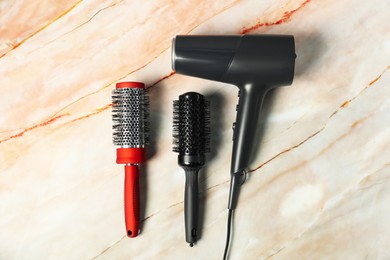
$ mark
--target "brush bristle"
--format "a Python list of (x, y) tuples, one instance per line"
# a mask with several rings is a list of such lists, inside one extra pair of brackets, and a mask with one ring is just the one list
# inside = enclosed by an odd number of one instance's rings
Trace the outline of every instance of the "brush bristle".
[(113, 113), (112, 115), (113, 123), (113, 140), (114, 144), (123, 147), (144, 147), (148, 142), (148, 134), (149, 130), (148, 119), (148, 104), (149, 106), (148, 96), (145, 89), (141, 88), (120, 88), (112, 91)]
[(210, 103), (204, 99), (204, 97), (198, 93), (190, 92), (191, 93), (186, 93), (180, 96), (179, 99), (173, 102), (173, 151), (181, 154), (190, 155), (197, 155), (206, 153), (210, 151), (209, 145), (210, 141)]

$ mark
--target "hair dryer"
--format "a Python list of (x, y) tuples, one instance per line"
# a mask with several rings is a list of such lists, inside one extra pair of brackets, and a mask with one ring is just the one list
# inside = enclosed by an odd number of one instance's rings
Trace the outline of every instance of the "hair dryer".
[(233, 148), (231, 166), (231, 179), (228, 209), (233, 210), (236, 206), (241, 183), (240, 178), (245, 172), (249, 165), (256, 131), (256, 127), (263, 99), (268, 90), (274, 87), (291, 84), (294, 76), (295, 54), (294, 37), (287, 35), (232, 35), (230, 36), (177, 36), (173, 39), (172, 54), (172, 67), (177, 73), (236, 85), (239, 89), (239, 100), (236, 121), (233, 125)]

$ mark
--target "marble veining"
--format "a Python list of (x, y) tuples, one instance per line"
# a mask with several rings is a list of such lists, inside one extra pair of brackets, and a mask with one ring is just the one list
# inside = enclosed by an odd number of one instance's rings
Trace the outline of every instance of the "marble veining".
[[(270, 92), (267, 96), (258, 128), (257, 151), (249, 170), (247, 182), (243, 186), (234, 220), (233, 240), (229, 259), (388, 259), (390, 239), (390, 185), (390, 119), (389, 115), (390, 51), (388, 16), (390, 5), (387, 1), (288, 0), (194, 1), (128, 1), (124, 0), (110, 1), (29, 1), (0, 1), (0, 213), (0, 259), (221, 259), (225, 242), (231, 147), (231, 125), (234, 121), (237, 87), (175, 74), (170, 67), (171, 38), (179, 34), (293, 34), (296, 40), (297, 60), (293, 85)], [(115, 163), (115, 148), (112, 143), (111, 92), (116, 82), (125, 80), (144, 81), (149, 88), (152, 138), (141, 182), (143, 209), (142, 233), (135, 239), (125, 238), (123, 218), (123, 168)], [(171, 151), (172, 100), (187, 91), (197, 91), (210, 98), (212, 126), (211, 153), (200, 176), (201, 186), (202, 221), (201, 240), (191, 249), (184, 241), (183, 206), (184, 174), (176, 162), (176, 154)]]

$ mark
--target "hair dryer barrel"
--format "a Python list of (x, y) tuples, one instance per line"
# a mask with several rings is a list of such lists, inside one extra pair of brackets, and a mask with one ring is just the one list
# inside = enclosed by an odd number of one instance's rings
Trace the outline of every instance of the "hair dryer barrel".
[(254, 84), (259, 82), (272, 87), (291, 84), (293, 79), (295, 59), (295, 49), (293, 36), (287, 35), (251, 35), (207, 36), (190, 35), (186, 36), (177, 36), (173, 39), (172, 56), (172, 66), (176, 73), (233, 84), (239, 87), (244, 84), (250, 83)]

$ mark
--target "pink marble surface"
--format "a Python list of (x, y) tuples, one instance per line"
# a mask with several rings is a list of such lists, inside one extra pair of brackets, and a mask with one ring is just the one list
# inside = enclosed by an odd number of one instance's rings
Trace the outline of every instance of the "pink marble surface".
[[(0, 1), (0, 214), (0, 259), (221, 259), (225, 242), (231, 147), (231, 125), (234, 120), (237, 90), (234, 86), (173, 74), (170, 65), (171, 39), (178, 34), (227, 34), (250, 33), (295, 34), (297, 53), (296, 75), (292, 86), (278, 89), (269, 95), (264, 112), (269, 112), (258, 125), (262, 135), (247, 183), (243, 186), (236, 214), (230, 259), (389, 259), (390, 231), (390, 166), (389, 68), (390, 50), (388, 16), (390, 9), (389, 1), (284, 0), (246, 1), (42, 1)], [(111, 137), (111, 92), (116, 82), (126, 80), (144, 81), (149, 88), (151, 106), (152, 144), (141, 187), (144, 205), (142, 234), (136, 239), (125, 238), (123, 218), (123, 168), (115, 163), (115, 150)], [(212, 153), (201, 177), (201, 200), (204, 206), (202, 237), (194, 248), (189, 248), (184, 239), (183, 208), (184, 174), (176, 163), (176, 154), (171, 152), (172, 100), (190, 89), (208, 96), (212, 103)]]

